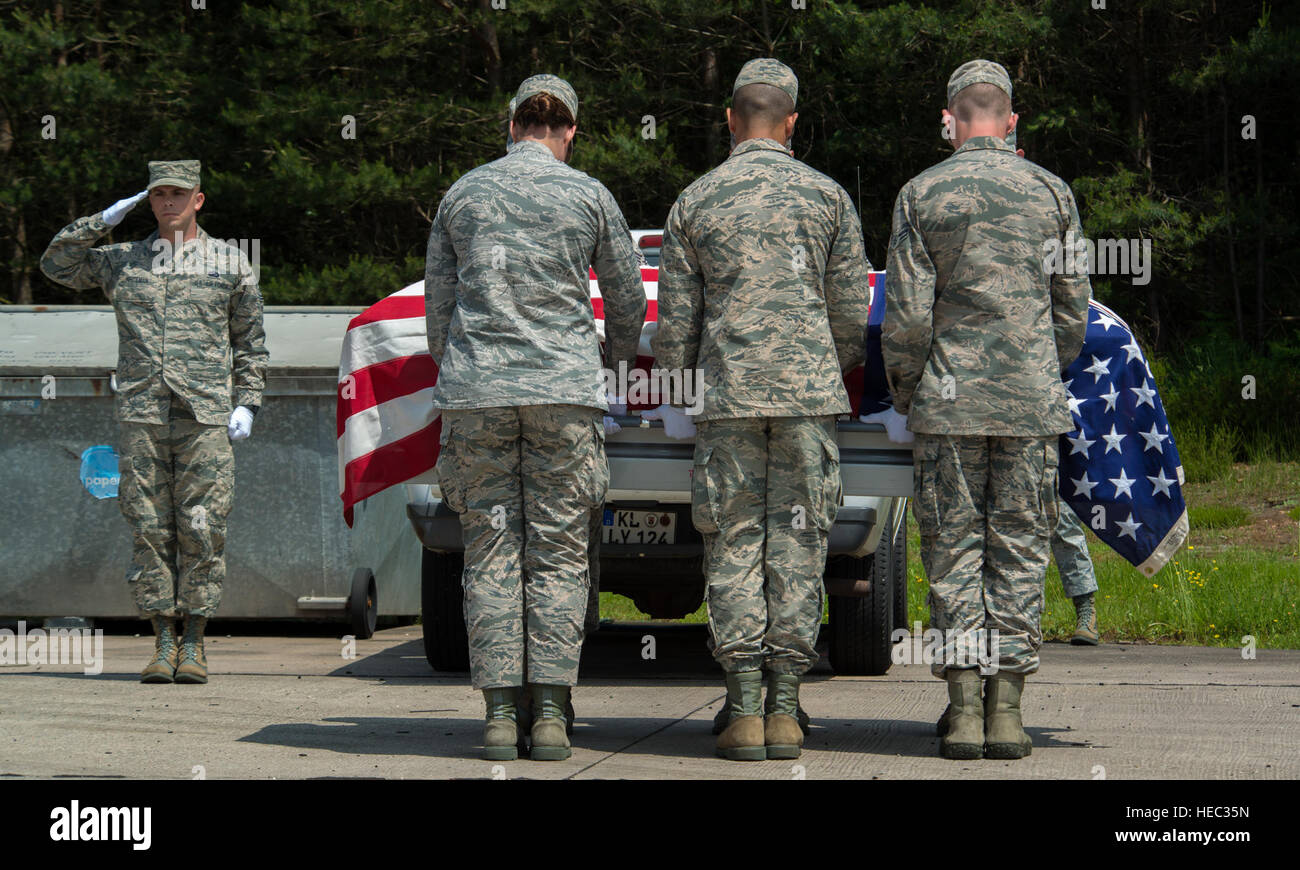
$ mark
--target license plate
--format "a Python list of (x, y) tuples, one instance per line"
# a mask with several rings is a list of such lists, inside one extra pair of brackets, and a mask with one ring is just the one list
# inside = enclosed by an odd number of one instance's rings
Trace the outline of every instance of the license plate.
[(606, 509), (604, 513), (602, 531), (602, 543), (611, 544), (654, 545), (675, 543), (676, 516), (673, 512)]

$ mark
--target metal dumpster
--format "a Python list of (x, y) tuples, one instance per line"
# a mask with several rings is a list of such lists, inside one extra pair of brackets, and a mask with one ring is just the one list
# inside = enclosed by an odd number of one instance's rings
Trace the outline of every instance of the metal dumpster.
[[(217, 618), (348, 621), (356, 632), (367, 637), (378, 617), (415, 617), (420, 608), (420, 544), (407, 529), (404, 487), (394, 487), (357, 507), (354, 530), (344, 524), (339, 496), (335, 400), (340, 347), (348, 322), (361, 308), (271, 306), (266, 309), (265, 325), (270, 361), (264, 400), (250, 439), (235, 444), (236, 482), (226, 550), (228, 574)], [(136, 613), (124, 576), (130, 560), (130, 533), (115, 498), (97, 499), (83, 487), (79, 476), (81, 453), (96, 444), (118, 447), (119, 431), (113, 412), (112, 374), (117, 361), (117, 332), (111, 306), (0, 306), (0, 617), (134, 617)]]

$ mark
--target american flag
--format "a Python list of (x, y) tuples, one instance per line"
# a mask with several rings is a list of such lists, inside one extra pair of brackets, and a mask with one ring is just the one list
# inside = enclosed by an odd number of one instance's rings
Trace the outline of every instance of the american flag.
[[(437, 366), (428, 353), (422, 280), (386, 297), (353, 318), (344, 337), (340, 362), (337, 410), (337, 439), (340, 493), (346, 522), (351, 526), (354, 506), (364, 499), (401, 483), (436, 482), (430, 474), (436, 463), (440, 430), (439, 411), (431, 406), (431, 394), (437, 378)], [(648, 369), (653, 363), (649, 345), (657, 327), (657, 268), (642, 267), (642, 278), (647, 294), (646, 322), (638, 351), (638, 368)], [(590, 272), (589, 284), (598, 337), (604, 339), (603, 306), (595, 274)], [(856, 416), (862, 389), (863, 368), (859, 366), (846, 376), (845, 382)], [(870, 282), (883, 284), (883, 272), (871, 273)], [(631, 405), (629, 411), (644, 410), (650, 406)]]
[(340, 485), (345, 520), (351, 527), (355, 504), (393, 485), (416, 481), (431, 470), (436, 459), (441, 426), (438, 411), (430, 404), (438, 369), (428, 351), (423, 280), (382, 299), (351, 320), (342, 344), (336, 412), (336, 429)]
[[(352, 525), (355, 504), (398, 483), (436, 482), (430, 474), (436, 464), (441, 426), (438, 410), (430, 404), (438, 369), (428, 350), (422, 280), (378, 301), (351, 320), (342, 345), (339, 374), (336, 428), (340, 491), (346, 523)], [(641, 269), (647, 295), (647, 322), (640, 341), (638, 366), (650, 365), (649, 339), (653, 336), (657, 314), (657, 269)], [(593, 271), (588, 278), (598, 336), (603, 340), (603, 303)]]

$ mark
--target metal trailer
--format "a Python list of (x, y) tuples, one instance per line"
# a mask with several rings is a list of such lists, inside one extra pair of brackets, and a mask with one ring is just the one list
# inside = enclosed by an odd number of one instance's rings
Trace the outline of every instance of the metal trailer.
[[(271, 356), (265, 395), (250, 439), (235, 444), (236, 482), (226, 550), (228, 573), (217, 618), (346, 621), (358, 637), (369, 637), (379, 617), (411, 618), (419, 613), (421, 545), (408, 531), (405, 488), (396, 486), (358, 506), (351, 531), (342, 519), (336, 447), (336, 385), (341, 344), (349, 319), (362, 308), (271, 306), (265, 312), (266, 344)], [(119, 429), (113, 413), (113, 373), (117, 360), (117, 331), (112, 306), (0, 306), (0, 616), (117, 618), (137, 616), (125, 577), (130, 560), (130, 533), (115, 498), (97, 499), (83, 487), (79, 478), (81, 453), (93, 445), (119, 445)]]
[[(837, 424), (843, 500), (829, 533), (824, 583), (829, 600), (829, 659), (838, 674), (882, 675), (891, 667), (892, 630), (908, 627), (906, 506), (913, 486), (912, 447), (891, 443), (882, 425), (841, 419)], [(641, 520), (675, 528), (672, 544), (665, 535), (607, 540), (600, 545), (600, 589), (632, 597), (637, 608), (657, 619), (676, 619), (693, 612), (704, 600), (703, 539), (692, 523), (691, 499), (694, 443), (669, 439), (660, 424), (620, 415), (621, 430), (605, 439), (611, 482), (605, 505), (605, 526), (621, 527), (622, 518), (644, 530)], [(422, 625), (426, 656), (434, 671), (468, 670), (468, 643), (463, 618), (462, 580), (464, 551), (459, 517), (444, 504), (435, 478), (424, 485), (409, 484), (407, 514), (424, 548)]]

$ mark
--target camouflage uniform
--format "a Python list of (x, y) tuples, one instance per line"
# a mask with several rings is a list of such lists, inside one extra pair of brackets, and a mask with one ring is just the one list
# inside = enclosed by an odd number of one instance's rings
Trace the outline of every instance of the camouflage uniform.
[[(120, 339), (115, 404), (122, 437), (120, 507), (134, 534), (133, 559), (126, 575), (143, 616), (211, 615), (218, 607), (224, 575), (225, 522), (232, 504), (233, 454), (226, 428), (234, 406), (260, 407), (268, 355), (264, 347), (262, 299), (247, 255), (199, 229), (197, 237), (174, 250), (155, 232), (140, 241), (92, 247), (112, 227), (98, 214), (76, 220), (56, 236), (41, 259), (41, 269), (50, 279), (76, 289), (102, 288), (114, 306)], [(198, 161), (150, 162), (151, 185), (198, 186)]]
[(1072, 509), (1057, 494), (1059, 518), (1051, 535), (1051, 551), (1059, 570), (1062, 586), (1067, 597), (1074, 598), (1096, 592), (1098, 588), (1093, 564), (1091, 560), (1084, 528)]
[[(1057, 520), (1057, 436), (1072, 425), (1060, 374), (1082, 348), (1089, 291), (1088, 275), (1046, 275), (1043, 264), (1045, 242), (1082, 234), (1073, 194), (1062, 180), (1020, 156), (1000, 137), (969, 138), (951, 157), (910, 180), (897, 197), (887, 267), (887, 316), (882, 331), (882, 349), (895, 406), (914, 433), (914, 508), (921, 534), (922, 559), (928, 575), (933, 626), (954, 631), (999, 630), (999, 670), (1026, 675), (1037, 670), (1043, 588), (1051, 531)], [(981, 60), (961, 67), (949, 83), (949, 98), (976, 81), (993, 81), (1010, 94), (1010, 83), (1001, 67)], [(942, 659), (932, 666), (936, 677), (945, 675)]]
[[(435, 216), (428, 246), (425, 286), (429, 347), (440, 370), (433, 401), (443, 412), (443, 441), (437, 468), (444, 499), (461, 517), (466, 547), (463, 583), (473, 686), (480, 689), (535, 684), (575, 685), (589, 590), (587, 552), (594, 511), (603, 501), (608, 482), (601, 414), (606, 408), (600, 351), (588, 287), (588, 265), (597, 271), (604, 300), (608, 364), (634, 363), (647, 301), (627, 226), (610, 192), (596, 180), (558, 160), (541, 141), (514, 142), (506, 156), (467, 173), (449, 189)], [(533, 79), (577, 109), (571, 87), (554, 77), (532, 77), (519, 90), (521, 104)]]
[[(725, 162), (689, 186), (673, 205), (665, 229), (658, 299), (658, 331), (652, 342), (657, 368), (701, 371), (706, 389), (697, 425), (692, 490), (692, 519), (703, 536), (713, 654), (726, 673), (759, 670), (800, 676), (816, 663), (814, 648), (821, 621), (826, 541), (841, 495), (834, 416), (851, 411), (841, 374), (863, 361), (869, 269), (856, 212), (846, 192), (831, 179), (793, 158), (785, 146), (771, 139), (755, 138), (740, 142)], [(797, 87), (792, 71), (773, 61), (780, 76), (746, 65), (735, 86), (785, 77), (792, 98)]]

